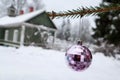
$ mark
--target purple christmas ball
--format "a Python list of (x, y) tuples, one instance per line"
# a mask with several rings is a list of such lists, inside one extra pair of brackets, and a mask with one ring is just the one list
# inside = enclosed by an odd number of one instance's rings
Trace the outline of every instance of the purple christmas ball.
[(90, 66), (92, 59), (92, 55), (90, 51), (87, 47), (80, 45), (82, 44), (79, 44), (75, 45), (71, 47), (66, 51), (66, 56), (65, 54), (67, 62), (70, 67), (76, 71), (82, 71), (86, 69)]

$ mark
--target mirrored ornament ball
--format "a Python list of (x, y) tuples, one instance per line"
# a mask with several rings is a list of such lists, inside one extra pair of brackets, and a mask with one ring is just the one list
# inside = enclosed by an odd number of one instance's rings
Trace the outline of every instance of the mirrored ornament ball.
[(83, 46), (81, 41), (78, 41), (77, 44), (72, 46), (73, 47), (68, 48), (68, 50), (67, 50), (65, 55), (67, 62), (68, 66), (70, 66), (73, 70), (78, 71), (83, 71), (87, 69), (91, 64), (92, 59), (92, 55), (90, 51), (87, 47)]

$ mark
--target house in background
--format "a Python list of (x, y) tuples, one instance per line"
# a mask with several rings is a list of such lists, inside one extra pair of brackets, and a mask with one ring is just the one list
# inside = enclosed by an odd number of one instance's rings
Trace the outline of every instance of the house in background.
[[(16, 16), (16, 8), (15, 10), (14, 6), (10, 6), (12, 7), (9, 7), (8, 12), (8, 16), (3, 16), (5, 17), (0, 18), (0, 44), (3, 45), (13, 46), (18, 47), (23, 45), (27, 46), (29, 45), (42, 46), (46, 46), (48, 37), (51, 36), (55, 36), (55, 33), (57, 29), (56, 27), (47, 14), (44, 10), (33, 11), (29, 13), (25, 14), (22, 14), (18, 16)], [(54, 37), (53, 40), (54, 42)]]

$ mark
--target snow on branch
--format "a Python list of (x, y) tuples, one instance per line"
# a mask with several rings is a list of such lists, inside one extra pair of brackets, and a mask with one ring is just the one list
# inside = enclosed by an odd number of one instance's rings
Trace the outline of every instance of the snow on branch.
[(118, 5), (103, 6), (96, 7), (92, 7), (88, 8), (89, 7), (84, 8), (84, 7), (76, 9), (65, 11), (60, 12), (58, 13), (54, 11), (50, 12), (48, 12), (48, 14), (51, 18), (52, 16), (52, 19), (56, 18), (57, 16), (58, 18), (61, 17), (67, 18), (65, 17), (70, 18), (68, 17), (73, 18), (77, 18), (82, 17), (86, 15), (94, 15), (105, 12), (113, 11), (120, 10), (120, 4), (116, 4)]

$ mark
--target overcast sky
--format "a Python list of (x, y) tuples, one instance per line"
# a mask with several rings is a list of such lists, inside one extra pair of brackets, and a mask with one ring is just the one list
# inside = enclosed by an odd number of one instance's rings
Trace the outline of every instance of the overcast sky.
[(75, 9), (82, 6), (88, 6), (86, 7), (93, 6), (98, 6), (101, 1), (102, 0), (43, 0), (44, 5), (45, 3), (45, 8), (49, 11), (54, 10), (55, 11), (59, 11), (68, 10)]
[[(44, 5), (45, 5), (45, 9), (50, 12), (53, 11), (55, 11), (56, 12), (69, 10), (76, 9), (82, 6), (88, 6), (86, 7), (93, 6), (99, 6), (99, 4), (100, 4), (102, 0), (42, 0)], [(94, 17), (88, 16), (87, 18), (89, 19), (92, 26), (94, 27), (95, 25), (94, 21)], [(61, 24), (62, 20), (61, 22), (61, 19), (54, 19), (55, 24), (58, 24), (56, 25)], [(80, 19), (77, 19), (73, 20), (73, 23), (77, 23), (79, 20)]]

